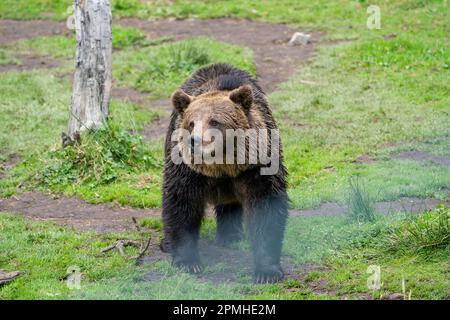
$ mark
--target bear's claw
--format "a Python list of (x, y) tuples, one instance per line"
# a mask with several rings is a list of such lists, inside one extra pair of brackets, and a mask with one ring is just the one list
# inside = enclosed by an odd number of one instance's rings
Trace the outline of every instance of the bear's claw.
[(174, 262), (173, 265), (185, 271), (186, 272), (193, 274), (198, 274), (202, 272), (203, 270), (203, 266), (198, 262), (192, 262), (181, 261), (177, 262)]
[(284, 276), (284, 274), (282, 270), (278, 265), (277, 267), (273, 267), (262, 269), (257, 270), (255, 271), (254, 282), (258, 284), (273, 283), (278, 282), (282, 280)]

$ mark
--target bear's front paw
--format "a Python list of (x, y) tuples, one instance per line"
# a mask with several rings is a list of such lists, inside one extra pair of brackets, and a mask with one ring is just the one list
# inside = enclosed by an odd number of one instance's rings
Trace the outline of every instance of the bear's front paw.
[(172, 264), (177, 267), (185, 271), (186, 272), (194, 274), (198, 274), (202, 272), (203, 271), (203, 267), (201, 263), (196, 259), (191, 259), (187, 260), (187, 259), (174, 258)]
[(276, 265), (274, 266), (260, 267), (255, 270), (254, 281), (255, 283), (260, 284), (269, 283), (273, 283), (278, 282), (282, 280), (284, 276), (284, 274), (280, 266)]

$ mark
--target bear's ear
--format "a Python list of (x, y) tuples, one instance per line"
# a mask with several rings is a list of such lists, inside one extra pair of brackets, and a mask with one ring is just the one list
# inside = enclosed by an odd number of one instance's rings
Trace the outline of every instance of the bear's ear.
[(247, 112), (249, 111), (253, 103), (253, 94), (252, 89), (250, 85), (244, 85), (232, 91), (231, 92), (229, 96), (230, 100), (231, 100), (235, 103), (243, 107), (244, 111)]
[(172, 96), (172, 103), (174, 108), (180, 113), (182, 113), (188, 106), (191, 102), (192, 100), (191, 96), (187, 95), (185, 92), (180, 89), (176, 91), (175, 91)]

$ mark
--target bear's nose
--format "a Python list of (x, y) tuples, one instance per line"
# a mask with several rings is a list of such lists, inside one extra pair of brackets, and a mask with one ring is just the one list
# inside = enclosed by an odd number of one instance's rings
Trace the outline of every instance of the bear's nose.
[(195, 148), (198, 148), (201, 144), (202, 140), (201, 136), (197, 135), (192, 135), (191, 138), (191, 152), (194, 153)]

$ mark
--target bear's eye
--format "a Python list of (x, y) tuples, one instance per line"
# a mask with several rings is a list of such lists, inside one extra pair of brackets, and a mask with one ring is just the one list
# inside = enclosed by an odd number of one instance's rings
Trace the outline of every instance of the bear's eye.
[(189, 124), (189, 129), (193, 129), (194, 127), (194, 121), (190, 121)]
[(212, 127), (216, 127), (220, 125), (220, 123), (216, 120), (212, 119), (211, 121), (210, 119), (209, 125)]

